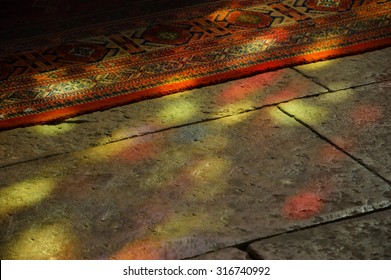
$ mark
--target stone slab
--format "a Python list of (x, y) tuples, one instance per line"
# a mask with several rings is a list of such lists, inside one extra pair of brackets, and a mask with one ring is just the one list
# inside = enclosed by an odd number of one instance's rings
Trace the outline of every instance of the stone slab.
[[(308, 129), (274, 107), (264, 109), (139, 137), (80, 151), (7, 167), (0, 169), (0, 259), (183, 259), (292, 230), (390, 206), (391, 186), (319, 138)], [(332, 152), (335, 157), (324, 157), (324, 151)]]
[[(344, 150), (363, 162), (379, 174), (391, 182), (391, 112), (389, 109), (391, 106), (391, 82), (385, 82), (343, 91), (325, 94), (321, 96), (289, 102), (285, 104), (281, 104), (281, 108), (310, 126)], [(324, 156), (333, 157), (333, 155), (329, 154)]]
[(283, 234), (279, 236), (256, 242), (249, 245), (248, 250), (253, 258), (273, 260), (280, 259), (299, 259), (303, 260), (316, 259), (330, 260), (365, 259), (369, 260), (380, 259), (391, 260), (391, 210), (387, 210), (360, 217), (303, 230), (296, 232)]
[(156, 99), (145, 101), (73, 118), (56, 125), (40, 125), (0, 132), (0, 166), (5, 166), (47, 156), (75, 151), (115, 141), (201, 121), (232, 115), (259, 107), (300, 97), (327, 91), (291, 69), (285, 69), (234, 81), (175, 94)]
[(193, 260), (249, 260), (250, 258), (247, 252), (240, 250), (236, 248), (227, 248), (225, 249), (224, 249), (213, 252), (207, 253), (191, 259)]
[(353, 56), (351, 56), (294, 67), (299, 71), (320, 84), (325, 86), (333, 91), (384, 81), (391, 80), (391, 47), (384, 49)]

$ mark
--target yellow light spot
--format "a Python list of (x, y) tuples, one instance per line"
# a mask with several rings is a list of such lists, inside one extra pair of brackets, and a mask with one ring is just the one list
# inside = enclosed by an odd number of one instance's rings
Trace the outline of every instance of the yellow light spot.
[(154, 132), (166, 127), (160, 127), (157, 125), (152, 124), (150, 125), (135, 126), (127, 127), (123, 127), (116, 130), (112, 132), (112, 135), (107, 137), (102, 138), (100, 142), (99, 141), (100, 145), (104, 145), (110, 142), (124, 139), (137, 136), (141, 136), (147, 133)]
[[(98, 148), (91, 148), (84, 150), (80, 153), (80, 159), (87, 162), (107, 160), (112, 156), (117, 153), (118, 153), (118, 150), (113, 148), (114, 149), (105, 149), (101, 147), (96, 147)], [(111, 145), (113, 144), (108, 144)]]
[(327, 94), (322, 96), (322, 101), (325, 101), (329, 103), (334, 104), (342, 103), (347, 101), (351, 98), (353, 97), (353, 91), (349, 90), (350, 91), (345, 91), (331, 94)]
[(203, 180), (211, 180), (215, 179), (220, 180), (225, 177), (223, 175), (227, 172), (228, 168), (229, 164), (230, 165), (228, 161), (221, 158), (208, 158), (199, 162), (194, 168), (193, 174), (196, 178), (198, 177)]
[[(174, 239), (178, 239), (194, 234), (198, 231), (204, 232), (207, 231), (212, 232), (217, 230), (222, 227), (227, 221), (229, 219), (227, 210), (222, 218), (221, 213), (216, 213), (212, 214), (206, 211), (201, 212), (189, 213), (185, 215), (179, 215), (172, 216), (164, 223), (157, 225), (153, 230), (155, 237), (160, 240)], [(205, 221), (208, 221), (206, 225)]]
[(218, 151), (223, 150), (228, 146), (230, 142), (228, 138), (228, 137), (229, 136), (216, 134), (217, 135), (209, 135), (203, 139), (204, 146), (207, 147), (211, 146), (215, 146), (214, 151)]
[(74, 128), (75, 124), (61, 123), (63, 124), (53, 125), (41, 125), (35, 126), (31, 128), (35, 133), (46, 136), (55, 136), (59, 135), (64, 134), (70, 131)]
[(228, 104), (221, 108), (218, 113), (220, 115), (225, 114), (223, 115), (228, 115), (235, 114), (247, 111), (255, 108), (254, 103), (253, 101), (243, 99), (230, 104)]
[(27, 260), (42, 259), (71, 259), (75, 258), (75, 253), (74, 251), (76, 240), (72, 232), (70, 223), (66, 220), (61, 220), (54, 223), (45, 223), (32, 225), (32, 226), (24, 231), (16, 238), (12, 241), (7, 249), (7, 258), (12, 259), (23, 259)]
[(336, 63), (336, 61), (331, 59), (332, 60), (328, 60), (317, 62), (304, 66), (302, 67), (307, 67), (312, 69), (319, 70), (331, 67), (332, 65)]
[[(250, 115), (246, 113), (242, 113), (244, 114), (238, 114), (227, 117), (226, 117), (219, 119), (219, 123), (220, 121), (221, 123), (229, 126), (229, 125), (233, 125), (241, 123), (247, 120)], [(224, 115), (229, 113), (234, 113), (230, 111), (229, 112), (225, 111), (221, 111), (220, 113), (216, 114), (215, 117), (221, 117), (222, 113), (221, 112), (224, 112)]]
[(273, 109), (268, 111), (271, 118), (272, 118), (276, 125), (287, 126), (293, 127), (298, 126), (300, 126), (300, 123), (296, 121), (292, 118), (288, 116), (282, 112), (276, 109)]
[(99, 147), (100, 146), (105, 145), (113, 141), (113, 137), (109, 136), (104, 136), (106, 137), (102, 137), (98, 142)]
[(120, 260), (157, 260), (164, 259), (164, 250), (163, 246), (159, 240), (153, 237), (149, 238), (145, 238), (141, 240), (134, 241), (126, 245), (112, 256), (113, 259)]
[(99, 147), (95, 147), (87, 149), (80, 153), (80, 156), (82, 160), (89, 162), (94, 161), (92, 162), (99, 161), (109, 160), (116, 159), (122, 155), (124, 151), (130, 151), (133, 149), (137, 149), (141, 146), (142, 147), (149, 143), (149, 139), (144, 137), (136, 138), (120, 142), (112, 143)]
[(11, 186), (4, 188), (0, 190), (0, 215), (8, 212), (17, 210), (20, 208), (31, 206), (36, 204), (48, 197), (51, 193), (55, 187), (55, 182), (51, 179), (34, 179), (22, 182), (21, 182)]
[(182, 99), (175, 99), (167, 106), (162, 110), (159, 113), (157, 117), (159, 119), (163, 122), (161, 123), (167, 123), (171, 125), (174, 124), (178, 124), (182, 123), (187, 120), (191, 119), (197, 112), (197, 110), (194, 105), (190, 102)]
[[(326, 60), (312, 63), (304, 65), (305, 66), (300, 66), (294, 67), (300, 70), (302, 69), (305, 70), (312, 72), (315, 72), (314, 77), (315, 75), (317, 76), (320, 74), (325, 73), (327, 73), (323, 71), (326, 71), (333, 66), (338, 63), (338, 60), (334, 59), (328, 59), (330, 60)], [(337, 51), (334, 52), (337, 54)]]
[(327, 120), (329, 114), (327, 110), (319, 106), (312, 105), (307, 102), (300, 100), (289, 102), (281, 106), (286, 112), (294, 116), (307, 124), (312, 125), (318, 125)]

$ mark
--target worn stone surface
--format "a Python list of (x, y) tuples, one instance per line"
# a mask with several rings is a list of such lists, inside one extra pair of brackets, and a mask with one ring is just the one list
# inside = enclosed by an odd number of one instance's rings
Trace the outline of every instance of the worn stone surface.
[(250, 259), (250, 258), (247, 252), (234, 248), (230, 247), (232, 248), (227, 248), (217, 251), (201, 255), (191, 259), (195, 260), (246, 260)]
[(218, 85), (206, 87), (151, 100), (141, 102), (73, 118), (56, 125), (40, 125), (0, 132), (0, 167), (51, 155), (75, 151), (119, 140), (169, 128), (244, 112), (262, 106), (289, 100), (299, 97), (325, 92), (324, 89), (291, 69), (284, 69)]
[[(294, 101), (281, 105), (282, 108), (310, 126), (337, 145), (342, 149), (362, 161), (372, 169), (391, 181), (391, 112), (389, 108), (391, 104), (391, 82), (385, 82), (366, 86), (353, 89), (325, 94), (318, 97)], [(330, 153), (329, 157), (333, 157)]]
[(388, 66), (391, 65), (391, 47), (380, 50), (366, 53), (354, 56), (346, 57), (335, 59), (299, 66), (295, 68), (309, 77), (330, 89), (334, 91), (367, 84), (391, 80), (391, 68)]
[(364, 259), (391, 259), (391, 210), (388, 210), (356, 218), (320, 226), (313, 228), (285, 234), (250, 244), (248, 250), (253, 258), (260, 259)]
[(276, 106), (217, 120), (192, 125), (122, 141), (69, 154), (39, 160), (0, 169), (0, 259), (174, 259), (187, 258), (247, 241), (360, 213), (390, 205), (390, 186), (382, 180), (319, 138), (308, 129), (283, 113)]

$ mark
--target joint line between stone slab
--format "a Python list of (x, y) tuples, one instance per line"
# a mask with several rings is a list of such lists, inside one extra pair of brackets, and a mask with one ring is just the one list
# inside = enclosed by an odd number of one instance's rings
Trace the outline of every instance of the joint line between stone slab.
[(386, 83), (390, 81), (391, 80), (384, 80), (380, 81), (376, 81), (362, 84), (357, 85), (353, 85), (345, 88), (341, 88), (333, 91), (327, 92), (329, 93), (333, 93), (343, 91), (349, 90), (356, 89), (363, 87), (370, 86), (372, 85)]
[[(153, 131), (149, 131), (142, 133), (123, 138), (113, 140), (103, 144), (100, 146), (103, 146), (114, 143), (120, 142), (122, 141), (131, 139), (145, 136), (158, 133), (180, 128), (193, 125), (197, 125), (197, 124), (209, 122), (221, 119), (232, 116), (234, 115), (229, 115), (227, 116), (217, 117), (208, 119), (204, 119), (199, 121), (192, 122), (174, 126), (172, 126)], [(247, 111), (237, 113), (240, 114), (245, 113), (253, 110), (249, 110)]]
[(366, 169), (373, 174), (380, 178), (384, 181), (390, 185), (391, 185), (391, 182), (373, 169), (369, 166), (362, 160), (354, 156), (340, 147), (325, 136), (323, 135), (319, 132), (306, 123), (295, 116), (289, 113), (277, 105), (276, 107), (283, 113), (292, 118), (299, 123), (307, 128), (315, 134), (320, 138), (328, 143), (338, 150), (340, 151), (360, 165)]
[(357, 85), (352, 86), (347, 88), (337, 90), (340, 91), (351, 89), (356, 89), (362, 87), (378, 84), (389, 83), (391, 82), (391, 80), (387, 80), (389, 79), (386, 80), (376, 81), (363, 84)]
[(300, 75), (301, 75), (307, 79), (308, 79), (319, 86), (320, 86), (325, 89), (329, 92), (332, 92), (332, 90), (325, 85), (324, 85), (316, 79), (305, 74), (299, 70), (293, 67), (294, 68), (290, 68), (292, 69), (298, 73)]
[(142, 133), (130, 136), (123, 138), (113, 140), (106, 143), (102, 144), (102, 146), (122, 141), (126, 140), (145, 136), (153, 134), (167, 131), (193, 125), (215, 121), (243, 114), (253, 112), (267, 108), (278, 107), (278, 105), (287, 103), (292, 101), (304, 99), (309, 98), (317, 97), (321, 95), (329, 93), (330, 92), (323, 92), (321, 93), (316, 93), (305, 96), (296, 97), (291, 99), (273, 103), (269, 104), (265, 104), (260, 106), (255, 106), (249, 109), (243, 109), (242, 111), (236, 112), (233, 114), (224, 115), (219, 117), (215, 117), (207, 118), (201, 120), (178, 125), (160, 129), (153, 131), (149, 131)]
[(263, 237), (250, 240), (234, 245), (229, 246), (206, 252), (201, 253), (190, 257), (185, 259), (191, 259), (202, 255), (229, 248), (235, 248), (247, 253), (250, 259), (256, 259), (252, 255), (248, 248), (249, 245), (256, 242), (273, 238), (286, 234), (294, 233), (298, 232), (312, 229), (318, 227), (320, 227), (331, 224), (335, 224), (343, 221), (352, 220), (382, 212), (391, 210), (391, 204), (383, 207), (375, 208), (369, 211), (356, 213), (352, 213), (353, 215), (337, 217), (337, 218), (323, 222), (306, 226), (299, 228), (293, 229)]
[[(182, 124), (168, 127), (153, 131), (149, 131), (142, 133), (130, 136), (123, 138), (113, 140), (106, 143), (102, 144), (102, 146), (122, 141), (131, 139), (145, 136), (157, 133), (163, 132), (188, 126), (196, 125), (201, 123), (205, 123), (219, 120), (239, 115), (243, 114), (260, 110), (265, 108), (272, 107), (276, 107), (277, 105), (283, 103), (281, 102), (277, 102), (279, 103), (268, 104), (257, 107), (255, 107), (231, 114), (218, 117), (213, 117), (204, 119), (197, 121)], [(300, 98), (294, 98), (283, 102), (288, 102), (293, 101), (297, 99), (302, 99)], [(315, 96), (317, 95), (312, 95)]]
[[(301, 228), (293, 229), (278, 233), (263, 237), (251, 240), (235, 245), (227, 247), (227, 248), (232, 247), (245, 251), (249, 254), (251, 258), (253, 258), (247, 248), (252, 243), (277, 237), (285, 234), (289, 234), (298, 232), (308, 230), (315, 228), (337, 223), (349, 220), (352, 220), (371, 215), (382, 212), (391, 210), (391, 205), (385, 207), (376, 209), (370, 211), (359, 213), (357, 213), (353, 216), (346, 216), (338, 218), (324, 222), (311, 225), (302, 227)], [(226, 248), (222, 248), (220, 249), (224, 249)]]
[(385, 82), (390, 82), (391, 80), (388, 79), (371, 82), (355, 85), (350, 86), (333, 90), (328, 87), (325, 85), (324, 85), (316, 79), (312, 77), (307, 75), (299, 70), (295, 68), (290, 68), (292, 69), (301, 75), (327, 90), (329, 92), (321, 93), (324, 94), (336, 92), (352, 89), (360, 88), (361, 87), (368, 86), (376, 84), (387, 83)]
[[(322, 95), (345, 90), (347, 89), (343, 89), (335, 91), (331, 91), (325, 87), (324, 88), (329, 91), (326, 92), (316, 93), (304, 96), (297, 97), (275, 103), (258, 106), (238, 112), (231, 114), (219, 117), (214, 117), (197, 121), (169, 127), (154, 131), (149, 131), (144, 133), (138, 134), (123, 138), (117, 139), (99, 145), (93, 146), (95, 147), (104, 146), (109, 144), (116, 143), (122, 141), (145, 136), (170, 130), (197, 124), (209, 122), (218, 120), (234, 116), (256, 111), (266, 108), (272, 107), (276, 107), (284, 113), (306, 126), (322, 138), (331, 143), (327, 138), (323, 137), (318, 133), (307, 125), (302, 122), (280, 108), (278, 105), (287, 103), (296, 100), (318, 97)], [(24, 161), (13, 163), (0, 166), (0, 169), (15, 166), (19, 164), (27, 163), (42, 159), (45, 159), (61, 155), (70, 154), (78, 152), (84, 149), (72, 151), (67, 152), (48, 155), (41, 157), (31, 159)], [(359, 87), (368, 85), (375, 84), (378, 82), (368, 83), (370, 84), (355, 86)], [(58, 123), (58, 124), (70, 122), (79, 122), (77, 121), (63, 121)], [(331, 144), (346, 154), (348, 154), (335, 145)], [(82, 120), (81, 122), (90, 122)], [(292, 68), (297, 71), (299, 70)], [(51, 125), (50, 123), (46, 125)], [(390, 183), (387, 179), (386, 181)]]
[[(71, 153), (73, 152), (65, 152), (63, 153), (58, 153), (44, 156), (27, 160), (13, 163), (8, 164), (0, 166), (0, 169), (16, 166), (16, 165), (28, 163), (43, 159), (47, 159), (52, 157), (64, 155)], [(73, 151), (76, 152), (78, 152), (77, 151)], [(81, 150), (77, 150), (79, 151)]]
[[(197, 124), (210, 122), (235, 116), (264, 109), (264, 108), (275, 107), (280, 104), (296, 100), (297, 99), (301, 99), (304, 97), (296, 97), (286, 101), (269, 104), (264, 105), (243, 110), (234, 114), (230, 114), (218, 117), (213, 117), (197, 121), (169, 127), (153, 131), (149, 131), (134, 135), (117, 139), (112, 140), (105, 143), (99, 144), (92, 147), (85, 148), (85, 149), (98, 147), (120, 142), (136, 138), (154, 134), (184, 127), (193, 125), (197, 125)], [(52, 157), (70, 154), (76, 153), (84, 150), (84, 148), (75, 150), (61, 153), (53, 154), (35, 158), (13, 163), (2, 165), (0, 165), (0, 169), (15, 166), (21, 164), (29, 163), (35, 161), (43, 159), (47, 159)], [(310, 97), (315, 97), (321, 94), (315, 94)]]

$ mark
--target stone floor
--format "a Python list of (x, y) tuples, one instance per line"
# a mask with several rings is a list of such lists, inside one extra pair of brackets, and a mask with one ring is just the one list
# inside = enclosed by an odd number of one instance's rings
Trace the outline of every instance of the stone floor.
[(243, 79), (184, 92), (78, 117), (55, 124), (21, 128), (0, 132), (0, 259), (310, 259), (391, 259), (391, 98), (391, 47), (368, 53), (270, 72)]

